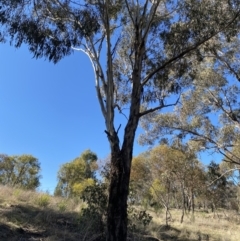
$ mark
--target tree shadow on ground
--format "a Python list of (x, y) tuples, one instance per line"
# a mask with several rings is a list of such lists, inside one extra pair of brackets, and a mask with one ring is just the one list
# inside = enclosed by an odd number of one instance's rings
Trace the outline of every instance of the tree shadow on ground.
[[(63, 212), (57, 211), (51, 208), (41, 208), (30, 204), (4, 205), (0, 205), (0, 241), (74, 241), (78, 240), (85, 241), (101, 241), (105, 240), (104, 233), (99, 231), (99, 226), (97, 220), (95, 220), (90, 216), (84, 216), (80, 213), (74, 212)], [(187, 231), (183, 234), (183, 232), (170, 226), (163, 225), (158, 227), (156, 238), (146, 234), (135, 233), (131, 235), (130, 232), (128, 240), (135, 241), (208, 241), (209, 239), (207, 235), (201, 234), (196, 234), (194, 239)]]
[(186, 230), (185, 231), (185, 232), (179, 230), (173, 227), (164, 225), (164, 226), (161, 227), (158, 233), (161, 241), (209, 241), (209, 237), (208, 235), (197, 232), (197, 233), (190, 232)]
[(102, 240), (102, 234), (96, 233), (93, 232), (94, 226), (97, 223), (89, 217), (82, 222), (80, 213), (72, 212), (59, 212), (50, 208), (39, 208), (32, 205), (26, 204), (16, 205), (0, 206), (0, 241), (66, 241), (86, 240), (98, 241)]

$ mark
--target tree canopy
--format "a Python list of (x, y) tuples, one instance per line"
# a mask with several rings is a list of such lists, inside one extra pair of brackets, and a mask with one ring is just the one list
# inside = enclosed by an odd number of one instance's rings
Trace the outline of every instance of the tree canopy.
[(239, 37), (235, 36), (231, 42), (219, 42), (220, 49), (213, 48), (208, 52), (202, 53), (201, 61), (195, 67), (190, 74), (192, 77), (192, 85), (186, 86), (182, 94), (178, 103), (172, 112), (158, 113), (143, 117), (141, 124), (145, 131), (139, 139), (141, 144), (153, 144), (157, 139), (176, 138), (181, 137), (181, 140), (189, 141), (190, 137), (192, 147), (202, 151), (217, 152), (224, 156), (226, 161), (231, 162), (236, 164), (240, 164), (240, 156), (238, 151), (239, 147), (240, 131), (240, 101), (239, 97), (240, 91), (240, 83), (239, 79), (240, 67), (239, 56)]
[(9, 156), (2, 154), (0, 156), (0, 183), (4, 185), (26, 189), (33, 190), (40, 186), (40, 182), (39, 180), (41, 176), (39, 175), (40, 169), (40, 164), (37, 159), (31, 155)]
[(239, 186), (239, 174), (235, 173), (231, 168), (232, 172), (227, 172), (229, 163), (223, 161), (218, 164), (212, 160), (209, 165), (205, 165), (198, 160), (196, 150), (191, 149), (191, 146), (183, 145), (181, 142), (176, 145), (171, 145), (161, 144), (144, 153), (142, 153), (133, 159), (131, 177), (131, 183), (130, 187), (131, 193), (130, 199), (134, 204), (143, 206), (147, 209), (149, 206), (153, 208), (157, 211), (160, 209), (165, 209), (166, 219), (166, 225), (168, 225), (168, 221), (172, 219), (171, 209), (182, 209), (182, 215), (179, 221), (183, 222), (184, 216), (186, 212), (191, 212), (193, 216), (196, 209), (206, 209), (211, 208), (213, 212), (219, 208), (239, 210), (238, 192)]
[(81, 195), (85, 189), (89, 186), (93, 186), (96, 180), (95, 177), (95, 172), (97, 168), (97, 155), (89, 150), (86, 150), (77, 158), (70, 162), (63, 164), (58, 172), (58, 182), (54, 192), (55, 196), (62, 196), (67, 198)]
[[(196, 152), (190, 149), (190, 148), (179, 143), (177, 146), (159, 145), (147, 152), (140, 155), (133, 159), (133, 163), (131, 175), (131, 186), (133, 189), (134, 197), (137, 203), (146, 204), (151, 206), (155, 206), (159, 208), (164, 207), (166, 211), (166, 224), (168, 225), (167, 220), (170, 213), (170, 207), (182, 207), (183, 215), (186, 208), (194, 210), (195, 202), (194, 203), (195, 198), (198, 198), (202, 190), (206, 190), (206, 175), (203, 167), (197, 158)], [(146, 173), (146, 176), (141, 174)]]

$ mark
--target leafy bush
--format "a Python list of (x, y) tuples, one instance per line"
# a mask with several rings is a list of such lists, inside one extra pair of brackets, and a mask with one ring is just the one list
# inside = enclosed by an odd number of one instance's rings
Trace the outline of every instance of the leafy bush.
[(44, 208), (48, 206), (50, 203), (50, 195), (43, 193), (45, 194), (41, 194), (36, 200), (36, 204), (40, 206), (40, 207), (44, 207)]
[(13, 191), (13, 195), (18, 198), (22, 192), (22, 190), (18, 189), (14, 189)]
[(62, 201), (57, 204), (57, 205), (60, 212), (62, 212), (66, 211), (67, 207), (67, 203), (64, 201)]
[[(82, 210), (82, 214), (81, 218), (87, 217), (91, 217), (92, 221), (92, 228), (96, 229), (100, 232), (104, 233), (105, 232), (106, 214), (108, 197), (107, 194), (107, 188), (106, 184), (99, 184), (87, 187), (83, 194), (82, 198), (86, 202), (88, 206)], [(148, 226), (152, 220), (152, 216), (144, 210), (137, 210), (130, 201), (128, 209), (128, 223), (130, 230), (135, 231), (145, 230), (146, 226)]]
[(82, 209), (82, 211), (78, 221), (82, 228), (84, 226), (86, 231), (85, 238), (85, 240), (89, 240), (91, 238), (95, 235), (98, 235), (98, 240), (105, 240), (105, 225), (106, 221), (107, 199), (107, 188), (105, 184), (95, 184), (97, 185), (87, 187), (84, 191), (82, 195), (82, 199), (87, 203), (87, 207)]
[(148, 226), (152, 220), (153, 217), (148, 213), (144, 210), (138, 210), (134, 207), (133, 206), (129, 206), (128, 209), (128, 221), (129, 229), (132, 231), (138, 231), (145, 230), (146, 226)]

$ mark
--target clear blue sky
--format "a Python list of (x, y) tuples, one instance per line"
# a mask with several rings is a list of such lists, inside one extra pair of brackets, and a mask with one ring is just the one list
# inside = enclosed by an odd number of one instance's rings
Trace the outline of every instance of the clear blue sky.
[[(106, 158), (110, 152), (108, 141), (104, 132), (105, 128), (104, 122), (97, 99), (94, 83), (94, 76), (90, 62), (86, 56), (80, 52), (76, 52), (72, 55), (64, 59), (55, 65), (43, 59), (33, 59), (26, 46), (22, 46), (19, 50), (6, 44), (0, 44), (0, 152), (9, 155), (13, 155), (30, 154), (38, 158), (41, 164), (41, 173), (42, 177), (40, 190), (53, 192), (57, 181), (57, 175), (60, 165), (72, 160), (78, 156), (86, 149), (90, 149), (96, 153), (100, 159)], [(144, 149), (135, 144), (134, 154), (137, 154)], [(125, 117), (117, 118), (118, 124), (123, 123)]]
[[(30, 154), (38, 158), (41, 164), (41, 190), (53, 192), (57, 182), (57, 173), (61, 165), (72, 160), (81, 154), (85, 149), (90, 149), (98, 155), (99, 159), (103, 160), (109, 155), (110, 151), (109, 146), (105, 132), (104, 120), (102, 116), (95, 91), (94, 76), (91, 64), (87, 56), (80, 52), (74, 52), (74, 54), (65, 58), (55, 65), (47, 60), (41, 59), (33, 59), (26, 46), (16, 49), (6, 44), (0, 44), (0, 153), (10, 155)], [(217, 155), (210, 156), (207, 153), (200, 156), (203, 162), (208, 164), (210, 160), (222, 159)], [(123, 131), (125, 118), (122, 114), (116, 121), (116, 129), (121, 123), (120, 135)], [(134, 152), (135, 156), (149, 147), (141, 147), (135, 143)]]

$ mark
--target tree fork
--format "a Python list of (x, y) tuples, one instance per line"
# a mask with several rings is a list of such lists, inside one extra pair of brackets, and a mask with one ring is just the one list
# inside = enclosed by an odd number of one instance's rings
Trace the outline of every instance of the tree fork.
[(139, 112), (140, 102), (140, 98), (138, 98), (131, 110), (130, 117), (127, 125), (125, 129), (124, 139), (123, 144), (121, 150), (119, 147), (119, 141), (116, 131), (115, 135), (111, 136), (111, 171), (110, 176), (109, 197), (107, 215), (107, 241), (123, 241), (127, 240), (127, 224), (128, 220), (127, 213), (127, 200), (129, 192), (130, 174), (131, 170), (132, 154), (135, 133), (138, 125), (139, 118), (135, 111)]

